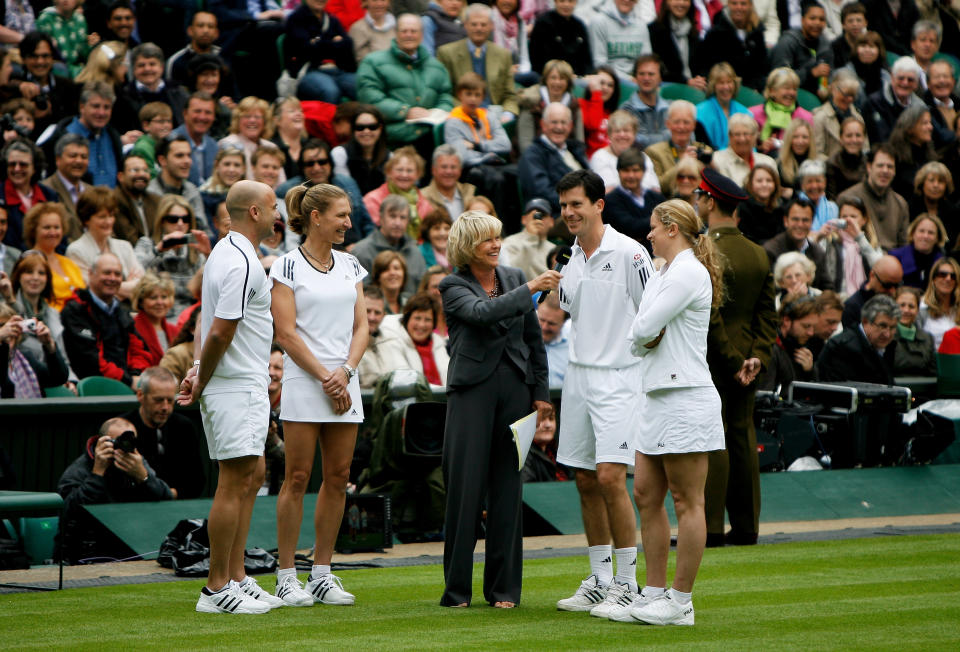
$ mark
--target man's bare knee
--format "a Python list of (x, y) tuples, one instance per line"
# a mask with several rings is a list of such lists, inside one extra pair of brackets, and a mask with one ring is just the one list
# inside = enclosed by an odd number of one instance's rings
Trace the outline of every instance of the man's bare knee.
[(578, 491), (582, 495), (599, 494), (600, 490), (597, 479), (597, 472), (590, 470), (578, 469), (575, 474), (575, 480)]
[(626, 482), (626, 469), (625, 465), (617, 464), (599, 464), (596, 475), (597, 483), (600, 490), (605, 496), (619, 493), (625, 490)]

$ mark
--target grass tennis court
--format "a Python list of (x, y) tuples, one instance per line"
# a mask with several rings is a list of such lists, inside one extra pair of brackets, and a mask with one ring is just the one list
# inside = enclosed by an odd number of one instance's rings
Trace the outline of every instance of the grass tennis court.
[[(611, 623), (580, 614), (557, 613), (554, 603), (577, 587), (586, 569), (586, 558), (568, 557), (525, 562), (522, 608), (510, 611), (494, 610), (476, 601), (466, 610), (438, 608), (442, 571), (439, 565), (342, 571), (346, 588), (357, 595), (358, 607), (284, 608), (263, 616), (212, 616), (192, 611), (202, 581), (158, 583), (0, 596), (0, 647), (28, 649), (198, 649), (202, 648), (400, 650), (446, 649), (585, 650), (689, 648), (735, 650), (885, 649), (950, 650), (960, 649), (960, 535), (934, 535), (794, 543), (708, 550), (695, 592), (696, 626), (692, 628), (657, 628)], [(261, 575), (261, 585), (272, 591), (275, 578)]]

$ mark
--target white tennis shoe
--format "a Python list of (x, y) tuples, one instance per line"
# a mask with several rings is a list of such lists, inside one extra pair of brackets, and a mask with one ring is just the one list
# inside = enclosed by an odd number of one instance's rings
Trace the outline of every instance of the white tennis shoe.
[(572, 611), (576, 612), (587, 611), (591, 611), (594, 607), (603, 602), (607, 594), (608, 588), (600, 583), (596, 575), (592, 575), (581, 582), (581, 586), (577, 590), (574, 595), (568, 598), (562, 599), (557, 602), (557, 609), (563, 611)]

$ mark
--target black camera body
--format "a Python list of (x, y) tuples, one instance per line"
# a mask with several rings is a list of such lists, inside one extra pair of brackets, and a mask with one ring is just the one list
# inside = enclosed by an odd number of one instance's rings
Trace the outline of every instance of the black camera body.
[(49, 96), (46, 92), (42, 92), (33, 98), (34, 105), (36, 106), (37, 110), (42, 112), (46, 111), (49, 106)]
[(137, 442), (137, 437), (135, 432), (131, 430), (122, 432), (117, 438), (111, 440), (115, 450), (120, 450), (126, 453), (131, 453), (135, 451)]
[(0, 117), (0, 132), (12, 131), (16, 132), (19, 136), (26, 138), (30, 138), (30, 132), (24, 127), (15, 122), (11, 114), (7, 113)]

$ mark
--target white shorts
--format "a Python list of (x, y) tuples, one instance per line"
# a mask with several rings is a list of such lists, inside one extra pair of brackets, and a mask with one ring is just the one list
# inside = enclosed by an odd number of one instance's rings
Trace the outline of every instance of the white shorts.
[(270, 404), (268, 394), (264, 388), (244, 391), (209, 394), (202, 395), (200, 399), (201, 416), (211, 459), (221, 460), (249, 456), (263, 456), (268, 431), (270, 414)]
[(314, 378), (306, 376), (284, 379), (282, 383), (280, 420), (284, 421), (318, 423), (362, 423), (364, 416), (358, 376), (354, 375), (348, 384), (347, 388), (352, 400), (352, 407), (345, 414), (336, 414), (331, 400), (325, 393), (321, 382)]
[(713, 385), (696, 387), (670, 388), (647, 393), (645, 397), (644, 412), (640, 420), (640, 429), (636, 435), (637, 450), (646, 455), (654, 455), (703, 452), (725, 449), (725, 443), (719, 394)]
[(632, 467), (634, 463), (636, 416), (642, 399), (640, 364), (618, 369), (588, 367), (571, 363), (567, 368), (563, 384), (557, 462), (571, 467), (595, 470), (597, 463), (619, 463)]

